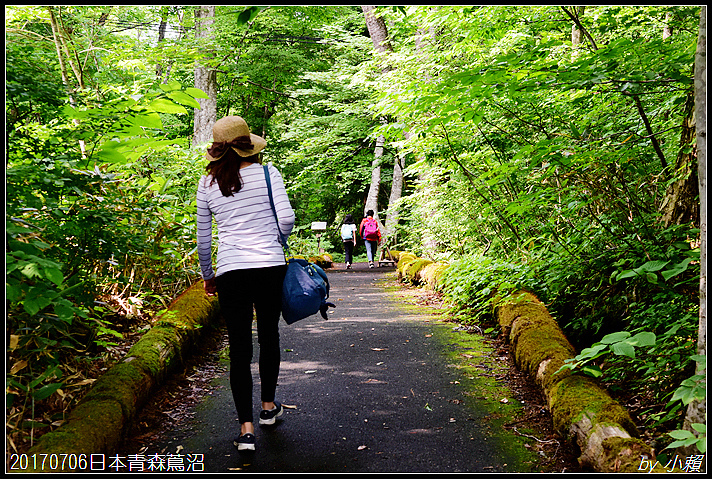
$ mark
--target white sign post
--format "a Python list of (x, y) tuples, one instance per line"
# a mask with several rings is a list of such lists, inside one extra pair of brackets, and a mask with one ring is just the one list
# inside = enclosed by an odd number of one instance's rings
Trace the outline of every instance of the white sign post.
[(318, 250), (320, 254), (323, 254), (325, 251), (321, 249), (320, 245), (321, 233), (321, 232), (326, 231), (327, 227), (327, 223), (325, 222), (312, 222), (311, 227), (312, 230), (316, 232), (316, 236), (318, 240)]

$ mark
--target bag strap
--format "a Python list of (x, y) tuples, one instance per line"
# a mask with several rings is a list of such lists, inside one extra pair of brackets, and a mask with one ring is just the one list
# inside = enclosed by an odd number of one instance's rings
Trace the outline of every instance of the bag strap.
[(268, 167), (268, 165), (263, 165), (268, 193), (270, 205), (276, 222), (278, 231), (280, 236), (281, 243), (287, 257), (291, 256), (290, 255), (289, 248), (287, 241), (280, 228), (272, 193), (271, 182)]

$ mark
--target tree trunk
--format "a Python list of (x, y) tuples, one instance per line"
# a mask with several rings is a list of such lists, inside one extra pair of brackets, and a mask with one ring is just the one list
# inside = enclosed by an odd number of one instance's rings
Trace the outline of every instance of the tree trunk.
[(671, 13), (670, 15), (669, 11), (666, 15), (665, 19), (665, 23), (663, 27), (663, 33), (662, 37), (664, 40), (668, 38), (672, 35), (672, 29), (670, 26), (670, 22), (672, 19)]
[(364, 217), (367, 210), (374, 210), (374, 218), (378, 220), (378, 196), (380, 187), (381, 171), (380, 163), (383, 153), (383, 146), (385, 141), (383, 137), (379, 136), (376, 142), (376, 146), (374, 152), (374, 159), (372, 165), (372, 173), (371, 182), (364, 209)]
[[(576, 46), (581, 44), (581, 40), (582, 32), (579, 28), (577, 24), (572, 25), (572, 46)], [(580, 19), (584, 14), (585, 10), (585, 6), (575, 6), (576, 17)]]
[[(205, 99), (198, 99), (201, 108), (194, 111), (194, 128), (193, 145), (195, 146), (210, 142), (212, 138), (212, 127), (216, 120), (217, 112), (217, 91), (216, 70), (208, 66), (196, 62), (194, 74), (195, 87), (205, 92), (209, 98)], [(200, 6), (195, 9), (196, 24), (196, 39), (198, 42), (212, 37), (212, 25), (214, 21), (215, 13), (215, 6)]]
[(388, 38), (387, 28), (383, 19), (374, 15), (373, 10), (377, 7), (373, 6), (361, 6), (365, 16), (366, 24), (375, 49), (378, 53), (392, 52), (393, 50)]
[[(164, 39), (167, 25), (168, 17), (168, 7), (164, 5), (161, 9), (161, 21), (159, 25), (158, 34), (159, 32), (157, 43), (158, 48), (160, 48)], [(161, 60), (160, 57), (156, 66), (156, 75), (159, 80), (162, 78), (163, 72), (163, 68), (161, 64)]]
[(399, 217), (399, 213), (396, 206), (397, 201), (402, 197), (403, 181), (403, 171), (405, 167), (405, 155), (399, 153), (395, 155), (393, 176), (387, 212), (388, 212), (387, 221), (385, 231), (386, 231), (385, 235), (388, 242), (395, 241), (395, 231)]
[(699, 223), (700, 205), (698, 201), (698, 168), (696, 155), (694, 151), (688, 151), (695, 138), (695, 123), (694, 112), (695, 102), (694, 93), (690, 92), (687, 98), (684, 109), (684, 116), (682, 124), (679, 149), (675, 167), (675, 173), (680, 179), (671, 184), (668, 188), (661, 208), (663, 224), (667, 227), (674, 224), (691, 223), (698, 227)]
[[(375, 49), (378, 53), (391, 52), (392, 48), (388, 40), (387, 28), (382, 18), (373, 15), (374, 6), (362, 6), (367, 27)], [(376, 141), (371, 182), (364, 209), (364, 213), (369, 210), (374, 210), (374, 218), (378, 219), (378, 196), (380, 188), (381, 170), (380, 161), (383, 154), (383, 149), (385, 142), (384, 136), (379, 136)], [(385, 67), (381, 70), (387, 71)]]
[[(695, 63), (695, 105), (698, 173), (700, 208), (700, 235), (701, 239), (700, 254), (700, 307), (697, 351), (697, 355), (706, 355), (706, 280), (707, 250), (706, 185), (706, 6), (701, 6), (700, 26)], [(706, 399), (699, 402), (695, 401), (689, 404), (683, 428), (688, 430), (697, 435), (700, 434), (692, 428), (691, 424), (697, 423), (706, 424)], [(706, 374), (706, 364), (697, 363), (696, 374)], [(684, 453), (689, 454), (700, 454), (694, 446)]]
[[(53, 7), (49, 6), (47, 8), (49, 12), (53, 38), (57, 52), (62, 80), (71, 106), (76, 108), (76, 101), (74, 97), (74, 90), (69, 81), (69, 77), (63, 54), (62, 32), (55, 15)], [(79, 144), (82, 155), (82, 158), (86, 158), (86, 148), (84, 140), (79, 140)], [(79, 125), (79, 120), (74, 118), (73, 122), (75, 125)]]

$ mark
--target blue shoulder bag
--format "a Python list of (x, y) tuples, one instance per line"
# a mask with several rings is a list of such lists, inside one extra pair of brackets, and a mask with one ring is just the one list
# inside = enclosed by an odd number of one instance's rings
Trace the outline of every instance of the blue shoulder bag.
[(329, 306), (336, 307), (333, 303), (327, 302), (329, 295), (329, 283), (327, 275), (322, 268), (303, 259), (291, 258), (287, 241), (279, 228), (278, 220), (272, 194), (268, 165), (264, 165), (265, 175), (270, 202), (287, 260), (287, 270), (283, 284), (282, 301), (282, 315), (285, 321), (290, 324), (320, 312), (324, 319), (328, 319), (326, 314)]

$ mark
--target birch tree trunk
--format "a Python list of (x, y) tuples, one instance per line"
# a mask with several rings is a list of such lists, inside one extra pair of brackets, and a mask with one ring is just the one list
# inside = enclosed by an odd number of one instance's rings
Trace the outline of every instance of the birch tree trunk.
[[(573, 47), (581, 44), (581, 40), (582, 32), (579, 28), (577, 24), (572, 25), (572, 37), (571, 39)], [(575, 8), (576, 16), (580, 19), (584, 14), (585, 10), (585, 6), (578, 6), (573, 8)]]
[[(195, 66), (194, 75), (195, 87), (205, 92), (209, 98), (205, 99), (198, 99), (201, 108), (194, 111), (194, 127), (193, 146), (210, 142), (212, 138), (212, 127), (216, 120), (217, 110), (217, 91), (216, 70), (207, 64), (198, 62)], [(212, 27), (215, 16), (215, 6), (198, 6), (195, 10), (195, 18), (196, 40), (199, 42), (212, 38)], [(211, 55), (207, 54), (204, 59), (209, 59)]]
[[(383, 148), (385, 144), (385, 137), (379, 136), (376, 141), (376, 146), (374, 152), (374, 160), (372, 166), (372, 175), (371, 182), (364, 209), (364, 217), (367, 210), (374, 210), (374, 218), (381, 223), (378, 216), (378, 197), (380, 188), (381, 172), (380, 162), (383, 155)], [(391, 52), (392, 48), (388, 40), (387, 29), (385, 23), (382, 18), (373, 15), (374, 6), (361, 6), (365, 16), (366, 24), (375, 49), (378, 53)]]

